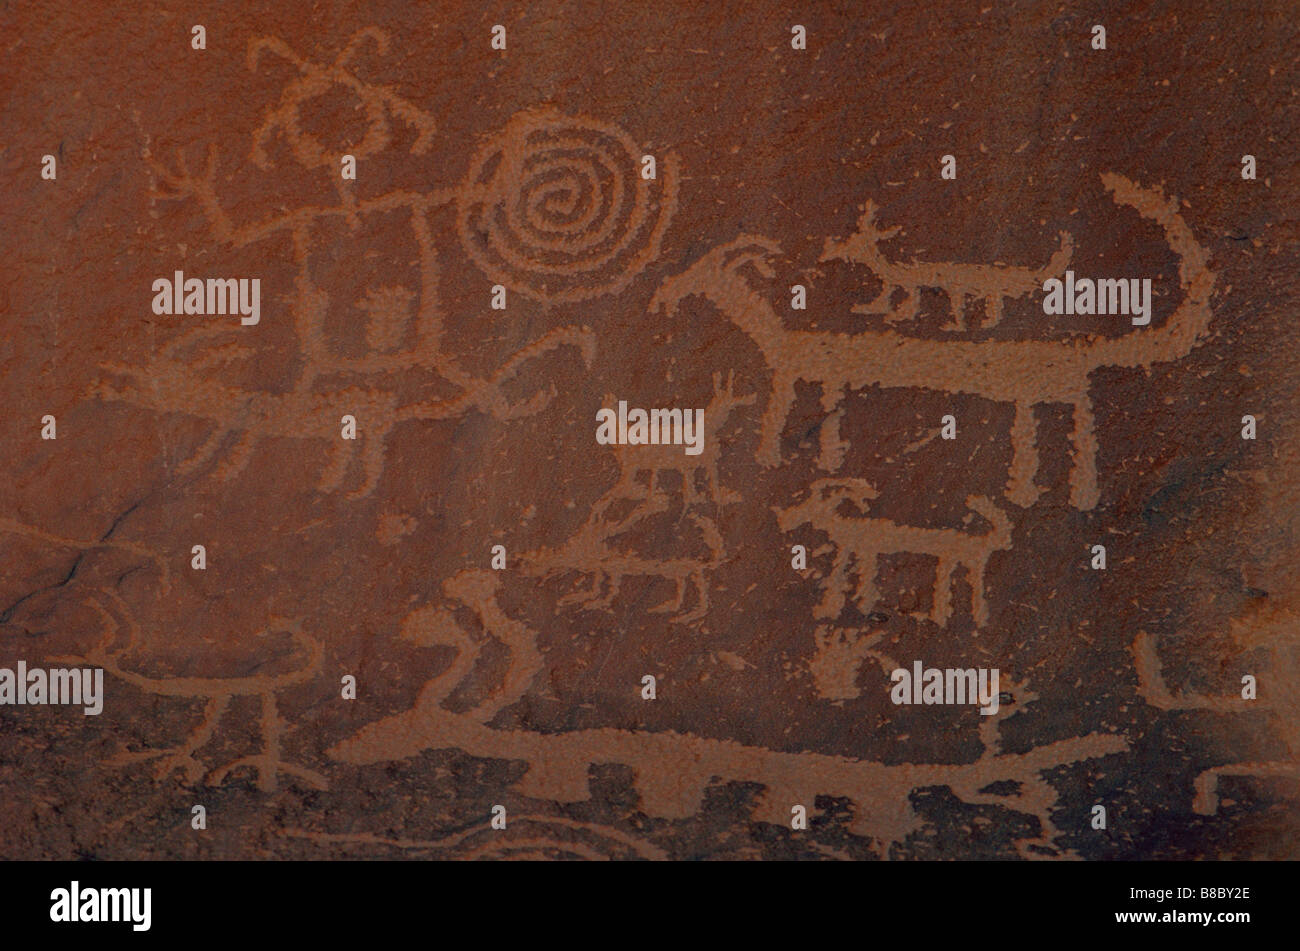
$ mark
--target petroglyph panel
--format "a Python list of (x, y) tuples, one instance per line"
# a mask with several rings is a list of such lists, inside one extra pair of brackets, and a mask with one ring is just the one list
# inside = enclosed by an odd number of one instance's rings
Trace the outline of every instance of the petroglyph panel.
[[(573, 8), (543, 5), (509, 21), (509, 50), (492, 49), (482, 8), (454, 2), (415, 25), (405, 8), (382, 3), (328, 18), (295, 1), (207, 12), (208, 47), (195, 52), (161, 6), (129, 18), (57, 4), (2, 13), (13, 37), (1, 336), (0, 665), (103, 670), (103, 713), (10, 701), (0, 674), (0, 854), (7, 858), (822, 859), (1296, 857), (1296, 383), (1294, 160), (1289, 152), (1295, 31), (1150, 8), (1111, 14), (1106, 65), (1085, 56), (1083, 14), (995, 8), (817, 10), (799, 51), (775, 6), (613, 5), (599, 23)], [(1150, 323), (1095, 308), (1047, 309), (1044, 284), (1066, 275), (1150, 281)], [(598, 412), (619, 405), (702, 415), (698, 454), (672, 438), (597, 440)], [(924, 701), (920, 669), (999, 671), (994, 704)], [(175, 817), (202, 801), (213, 835), (197, 835)], [(917, 665), (917, 699), (897, 703), (894, 676)], [(261, 289), (256, 320), (233, 304), (249, 278)], [(1240, 176), (1243, 153), (1258, 157), (1258, 179)], [(1093, 804), (1107, 805), (1108, 829), (1091, 827)]]

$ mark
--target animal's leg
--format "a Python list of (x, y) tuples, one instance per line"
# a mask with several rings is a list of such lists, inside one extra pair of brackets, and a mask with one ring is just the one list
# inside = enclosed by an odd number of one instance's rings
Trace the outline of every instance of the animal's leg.
[(327, 493), (337, 490), (344, 480), (351, 458), (351, 454), (346, 443), (341, 440), (336, 444), (332, 444), (329, 450), (330, 456), (330, 462), (324, 470), (318, 483), (318, 492)]
[(679, 574), (674, 580), (675, 593), (673, 598), (651, 609), (650, 613), (663, 613), (682, 610), (685, 599), (685, 575)]
[(986, 313), (990, 319), (989, 327), (996, 327), (1001, 321), (1004, 315), (1004, 308), (1005, 300), (1002, 294), (997, 294), (985, 300)]
[(929, 617), (942, 627), (946, 626), (952, 615), (951, 595), (952, 577), (956, 564), (947, 558), (939, 555), (936, 570), (933, 598), (933, 607)]
[(703, 568), (689, 571), (681, 571), (673, 578), (675, 590), (674, 597), (649, 610), (653, 613), (681, 612), (685, 604), (688, 584), (694, 580), (701, 601), (689, 613), (675, 615), (672, 620), (681, 623), (691, 623), (703, 616), (708, 602), (704, 601)]
[(259, 789), (264, 792), (275, 792), (278, 786), (276, 778), (278, 773), (282, 772), (299, 778), (314, 788), (320, 790), (328, 790), (328, 782), (323, 775), (315, 771), (280, 761), (268, 755), (263, 754), (242, 757), (212, 772), (208, 779), (209, 785), (220, 786), (229, 775), (239, 768), (251, 768), (257, 772)]
[(240, 758), (216, 770), (211, 774), (210, 781), (212, 785), (220, 785), (231, 772), (242, 767), (251, 767), (257, 772), (259, 790), (269, 793), (276, 792), (279, 771), (300, 777), (317, 789), (327, 789), (327, 783), (323, 776), (305, 768), (292, 766), (283, 762), (281, 758), (281, 741), (286, 722), (280, 717), (274, 691), (268, 690), (262, 693), (261, 729), (263, 744), (263, 753)]
[(323, 775), (313, 770), (287, 763), (282, 762), (277, 765), (280, 771), (292, 776), (296, 776), (318, 790), (328, 790), (328, 782)]
[(967, 565), (967, 579), (971, 587), (971, 598), (972, 616), (977, 627), (981, 627), (987, 623), (988, 617), (984, 580), (986, 571), (987, 562), (990, 552), (984, 552), (978, 563), (978, 569), (973, 565)]
[(760, 464), (768, 468), (777, 466), (780, 462), (780, 445), (785, 423), (795, 400), (795, 376), (777, 371), (773, 378), (773, 390), (761, 423), (761, 438), (757, 453), (757, 458)]
[(439, 272), (437, 257), (433, 249), (433, 240), (429, 222), (423, 214), (413, 208), (410, 220), (419, 252), (420, 268), (420, 294), (416, 318), (417, 352), (423, 351), (432, 354), (437, 354), (440, 348), (442, 332), (441, 306), (438, 294)]
[(204, 442), (196, 453), (177, 467), (177, 475), (186, 476), (210, 459), (230, 431), (218, 425), (213, 432)]
[[(656, 497), (660, 488), (657, 484), (657, 477), (658, 471), (657, 467), (651, 466), (648, 470), (649, 476), (645, 501), (649, 502), (653, 501)], [(685, 493), (685, 486), (683, 490)]]
[(849, 444), (844, 438), (845, 404), (850, 394), (849, 386), (845, 384), (838, 387), (823, 384), (821, 399), (822, 410), (826, 413), (818, 432), (819, 446), (818, 467), (831, 472), (839, 468)]
[(1036, 501), (1039, 491), (1034, 482), (1038, 467), (1038, 457), (1036, 445), (1037, 429), (1033, 405), (1017, 400), (1011, 433), (1012, 457), (1007, 488), (1008, 498), (1017, 505), (1028, 507)]
[[(677, 469), (682, 479), (683, 505), (684, 510), (689, 509), (693, 505), (706, 497), (700, 495), (696, 483), (696, 478), (698, 474), (698, 467), (688, 464)], [(710, 488), (710, 494), (707, 498), (712, 499), (712, 493)]]
[(697, 606), (695, 610), (681, 619), (683, 623), (693, 623), (698, 620), (702, 620), (707, 614), (709, 609), (708, 590), (705, 579), (705, 569), (701, 567), (691, 574), (694, 582), (697, 596)]
[(1074, 429), (1072, 435), (1074, 450), (1074, 463), (1071, 473), (1071, 504), (1081, 510), (1093, 509), (1097, 504), (1099, 499), (1097, 464), (1098, 445), (1095, 432), (1095, 420), (1093, 416), (1090, 398), (1085, 394), (1082, 399), (1074, 405)]
[(903, 322), (914, 320), (918, 313), (920, 304), (919, 295), (919, 287), (903, 287), (904, 296), (900, 304), (900, 309), (893, 320)]
[(716, 459), (710, 459), (699, 468), (703, 471), (707, 497), (719, 508), (729, 503), (742, 500), (738, 493), (728, 490), (720, 484), (716, 463)]
[(968, 295), (963, 292), (949, 292), (949, 304), (952, 312), (947, 318), (940, 329), (946, 330), (960, 330), (964, 318), (969, 329), (969, 317), (965, 316), (968, 310)]
[[(636, 503), (621, 520), (615, 523), (608, 523), (606, 538), (623, 533), (642, 520), (667, 510), (671, 501), (668, 496), (657, 484), (656, 471), (653, 467), (646, 469), (635, 467), (623, 470), (619, 481), (611, 491), (594, 505), (592, 511), (592, 519), (602, 517), (611, 504), (620, 501), (632, 501)], [(636, 478), (642, 471), (649, 473), (647, 485), (643, 490)]]
[(255, 434), (250, 431), (246, 431), (235, 444), (228, 455), (217, 467), (213, 474), (223, 481), (227, 481), (241, 473), (248, 464), (255, 446), (256, 438)]
[(845, 593), (848, 587), (847, 570), (848, 555), (837, 551), (831, 574), (825, 579), (823, 596), (814, 614), (820, 618), (837, 618), (843, 608)]
[(870, 550), (863, 556), (860, 552), (855, 558), (855, 563), (858, 570), (858, 582), (853, 598), (860, 612), (866, 614), (871, 612), (879, 596), (876, 581), (880, 551)]
[(572, 591), (560, 597), (557, 601), (557, 606), (563, 607), (577, 603), (586, 603), (596, 596), (598, 592), (594, 584), (589, 589), (585, 590), (580, 589)]
[(671, 620), (684, 625), (692, 625), (702, 620), (705, 616), (707, 612), (706, 606), (702, 604), (698, 604), (695, 608), (685, 614), (675, 615)]
[(604, 516), (609, 507), (625, 497), (617, 492), (622, 483), (618, 483), (593, 503), (589, 513), (588, 522), (592, 525), (600, 525), (604, 523)]
[[(586, 603), (600, 595), (599, 574), (592, 574), (590, 588), (584, 590), (580, 587), (557, 599), (557, 605), (564, 606), (575, 603)], [(563, 572), (565, 569), (554, 569), (546, 575), (550, 577), (558, 572)]]
[(561, 605), (580, 603), (587, 609), (604, 609), (609, 607), (618, 593), (619, 583), (614, 580), (615, 576), (609, 573), (597, 570), (592, 573), (592, 581), (589, 589), (575, 591), (561, 598), (557, 603)]
[(214, 734), (217, 725), (229, 702), (229, 696), (218, 696), (210, 699), (205, 707), (203, 719), (181, 746), (168, 749), (123, 753), (107, 761), (111, 765), (124, 765), (128, 763), (159, 759), (155, 774), (161, 781), (174, 771), (180, 769), (189, 785), (198, 782), (206, 770), (194, 757), (198, 750), (208, 743)]
[(621, 588), (622, 575), (606, 571), (597, 574), (597, 579), (603, 578), (604, 583), (600, 586), (606, 591), (603, 596), (587, 604), (588, 608), (608, 609), (620, 592)]
[(212, 785), (221, 785), (229, 774), (239, 768), (250, 767), (257, 772), (259, 790), (267, 793), (276, 792), (278, 772), (286, 772), (304, 779), (316, 788), (323, 789), (328, 788), (324, 777), (307, 769), (289, 766), (281, 760), (281, 740), (286, 722), (280, 717), (274, 691), (268, 690), (261, 694), (262, 711), (260, 721), (263, 746), (263, 753), (239, 758), (214, 771), (209, 778)]
[(821, 403), (823, 410), (828, 416), (834, 413), (848, 395), (848, 387), (846, 383), (839, 386), (832, 386), (828, 382), (823, 384), (822, 388)]
[(630, 493), (636, 488), (635, 477), (635, 470), (629, 470), (621, 457), (616, 456), (615, 459), (619, 466), (619, 476), (615, 483), (599, 498), (592, 504), (588, 521), (592, 524), (600, 523), (607, 509), (615, 503), (623, 499), (636, 497)]
[(878, 312), (883, 313), (886, 324), (892, 327), (900, 323), (905, 323), (915, 315), (915, 304), (909, 300), (911, 296), (906, 288), (899, 286), (887, 285), (881, 296), (887, 304), (895, 289), (902, 291), (903, 296), (900, 300), (900, 309), (892, 310), (887, 307), (870, 311), (863, 309), (863, 313)]
[[(608, 528), (605, 538), (621, 535), (643, 520), (668, 511), (671, 506), (671, 500), (666, 492), (657, 491), (652, 494), (647, 494), (636, 507), (629, 512), (626, 517), (615, 523), (605, 523)], [(635, 498), (630, 495), (625, 498)]]

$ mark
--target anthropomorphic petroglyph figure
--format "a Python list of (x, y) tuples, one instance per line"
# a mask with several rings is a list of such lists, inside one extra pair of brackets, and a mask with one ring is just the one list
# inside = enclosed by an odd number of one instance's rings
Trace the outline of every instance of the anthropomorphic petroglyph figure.
[[(868, 199), (854, 235), (844, 240), (827, 239), (821, 261), (840, 260), (867, 265), (885, 284), (875, 301), (852, 308), (854, 313), (885, 313), (888, 322), (906, 321), (916, 317), (921, 288), (942, 288), (949, 296), (953, 313), (947, 329), (956, 329), (964, 314), (967, 328), (971, 329), (973, 318), (967, 304), (983, 299), (988, 326), (996, 326), (1003, 317), (1005, 298), (1019, 299), (1041, 289), (1044, 280), (1062, 274), (1073, 255), (1073, 237), (1067, 232), (1060, 232), (1060, 246), (1043, 268), (944, 262), (896, 262), (889, 260), (879, 248), (879, 243), (898, 235), (900, 227), (881, 230), (874, 224), (878, 208)], [(900, 310), (890, 309), (891, 298), (895, 289), (904, 292)]]
[[(360, 161), (383, 152), (393, 140), (392, 118), (400, 119), (417, 133), (410, 154), (421, 155), (428, 151), (435, 129), (435, 119), (387, 87), (372, 85), (358, 78), (349, 65), (366, 41), (371, 42), (382, 56), (389, 48), (388, 34), (371, 26), (356, 32), (332, 64), (323, 66), (301, 58), (282, 39), (267, 37), (251, 41), (248, 52), (248, 68), (256, 71), (264, 53), (271, 53), (296, 66), (301, 74), (284, 89), (279, 107), (267, 114), (254, 135), (252, 158), (261, 169), (271, 166), (266, 147), (278, 132), (287, 141), (297, 162), (309, 170), (326, 168), (354, 229), (360, 226), (353, 189), (349, 188), (340, 174), (341, 160), (346, 153)], [(303, 106), (332, 91), (344, 91), (360, 100), (367, 128), (360, 140), (343, 149), (329, 149), (306, 129), (302, 114)]]
[[(825, 584), (825, 591), (815, 616), (832, 619), (838, 616), (850, 591), (852, 601), (864, 614), (871, 611), (877, 598), (875, 582), (879, 556), (904, 552), (930, 555), (937, 559), (931, 619), (944, 626), (952, 615), (950, 587), (957, 569), (965, 567), (972, 592), (972, 613), (978, 626), (987, 622), (988, 614), (984, 590), (984, 572), (991, 554), (1011, 547), (1011, 524), (1005, 513), (984, 497), (969, 497), (966, 504), (992, 526), (978, 535), (964, 530), (925, 528), (901, 524), (887, 518), (843, 514), (843, 503), (849, 502), (864, 514), (878, 494), (874, 486), (858, 478), (831, 478), (814, 481), (805, 501), (787, 509), (774, 508), (781, 529), (787, 533), (805, 524), (828, 535), (835, 550), (834, 567)], [(854, 567), (859, 579), (855, 588), (848, 577)]]
[[(611, 444), (608, 448), (619, 464), (620, 475), (617, 482), (593, 507), (593, 516), (597, 516), (617, 501), (642, 497), (651, 498), (662, 488), (656, 481), (662, 472), (676, 472), (682, 480), (683, 503), (687, 508), (699, 502), (708, 502), (719, 508), (741, 501), (739, 493), (721, 486), (718, 470), (724, 443), (720, 435), (735, 408), (754, 404), (756, 393), (740, 397), (734, 394), (734, 372), (728, 372), (724, 388), (720, 372), (713, 375), (714, 395), (705, 409), (701, 454), (694, 456), (685, 454), (679, 444), (643, 445)], [(648, 472), (648, 487), (643, 493), (638, 486), (638, 476)], [(615, 405), (616, 397), (606, 394), (603, 406)], [(702, 476), (706, 494), (698, 492), (697, 481)]]
[[(100, 641), (83, 655), (56, 658), (61, 661), (100, 667), (119, 679), (155, 696), (206, 700), (202, 720), (182, 744), (174, 748), (124, 753), (108, 761), (109, 766), (158, 759), (157, 776), (161, 779), (178, 769), (190, 785), (204, 780), (211, 785), (220, 785), (228, 775), (241, 768), (254, 770), (260, 791), (274, 792), (281, 772), (317, 789), (327, 789), (327, 781), (319, 772), (286, 762), (282, 757), (283, 739), (289, 728), (279, 712), (277, 694), (286, 688), (307, 683), (320, 673), (324, 651), (321, 641), (303, 632), (299, 623), (276, 618), (258, 637), (287, 632), (300, 657), (298, 665), (284, 673), (222, 678), (149, 676), (124, 665), (140, 645), (139, 629), (124, 600), (114, 592), (105, 590), (90, 599), (89, 604), (103, 618), (104, 632)], [(209, 771), (195, 756), (213, 738), (232, 701), (242, 697), (253, 697), (260, 703), (259, 728), (262, 750)]]
[(750, 264), (762, 276), (774, 275), (767, 258), (778, 253), (778, 246), (766, 239), (748, 235), (709, 252), (686, 271), (665, 281), (654, 298), (657, 305), (676, 308), (685, 297), (704, 296), (755, 341), (773, 375), (772, 392), (762, 417), (759, 461), (768, 467), (779, 465), (781, 436), (800, 380), (821, 384), (823, 407), (829, 415), (841, 403), (845, 387), (911, 387), (978, 396), (1015, 405), (1008, 499), (1020, 505), (1032, 505), (1040, 492), (1033, 481), (1038, 469), (1035, 406), (1063, 403), (1072, 409), (1074, 458), (1070, 474), (1072, 505), (1089, 510), (1098, 504), (1097, 446), (1092, 409), (1091, 376), (1100, 367), (1143, 367), (1184, 357), (1208, 335), (1214, 277), (1208, 266), (1208, 256), (1182, 219), (1177, 200), (1167, 198), (1157, 189), (1140, 187), (1119, 175), (1103, 174), (1102, 182), (1116, 200), (1161, 225), (1171, 249), (1178, 255), (1182, 302), (1162, 325), (1116, 337), (1088, 335), (1061, 341), (939, 340), (906, 336), (890, 330), (848, 334), (787, 330), (767, 296), (757, 291), (741, 269)]
[[(449, 419), (476, 410), (506, 421), (541, 412), (556, 394), (553, 384), (526, 398), (508, 397), (505, 388), (530, 361), (550, 351), (573, 346), (589, 367), (595, 357), (595, 334), (587, 327), (555, 327), (507, 357), (497, 371), (480, 377), (446, 350), (433, 217), (440, 208), (456, 209), (463, 239), (484, 268), (528, 266), (545, 276), (530, 294), (547, 302), (555, 279), (570, 282), (558, 299), (576, 299), (619, 287), (655, 255), (675, 199), (676, 160), (665, 161), (664, 201), (653, 202), (638, 176), (621, 183), (636, 195), (625, 195), (596, 173), (605, 168), (597, 155), (587, 155), (585, 164), (553, 157), (560, 169), (518, 195), (509, 190), (528, 183), (503, 179), (500, 164), (482, 161), (464, 185), (356, 199), (350, 188), (338, 206), (303, 206), (254, 224), (235, 225), (217, 197), (216, 149), (210, 147), (205, 167), (195, 171), (181, 151), (171, 169), (155, 159), (146, 145), (145, 157), (160, 185), (158, 198), (193, 198), (203, 210), (215, 239), (234, 248), (287, 240), (298, 271), (289, 301), (299, 358), (291, 391), (272, 394), (218, 381), (217, 373), (258, 352), (241, 328), (201, 326), (169, 340), (148, 366), (103, 365), (126, 383), (103, 379), (90, 387), (91, 394), (161, 412), (188, 413), (214, 423), (206, 443), (180, 469), (189, 474), (220, 453), (217, 475), (226, 480), (243, 470), (255, 445), (269, 437), (327, 441), (331, 459), (318, 485), (322, 492), (341, 488), (351, 461), (359, 456), (363, 476), (352, 498), (370, 495), (384, 472), (386, 439), (401, 421)], [(336, 353), (325, 330), (331, 297), (313, 281), (310, 259), (314, 231), (340, 218), (355, 226), (405, 215), (419, 264), (417, 288), (389, 284), (373, 287), (357, 304), (372, 351), (357, 358)], [(255, 136), (253, 158), (264, 167), (269, 161), (265, 146), (272, 133), (284, 134), (297, 161), (309, 170), (325, 168), (334, 178), (333, 155), (300, 128), (301, 104), (338, 84), (361, 95), (369, 127), (357, 155), (369, 155), (391, 144), (390, 114), (410, 123), (420, 133), (410, 153), (423, 153), (430, 141), (433, 120), (385, 88), (366, 85), (346, 65), (366, 38), (386, 49), (382, 32), (360, 32), (332, 67), (306, 64), (278, 40), (257, 40), (250, 46), (250, 67), (268, 50), (298, 64), (301, 74)], [(631, 147), (626, 136), (590, 120), (543, 111), (522, 114), (495, 141), (495, 147), (527, 177), (538, 173), (536, 147), (546, 152), (580, 149), (570, 138), (585, 130), (602, 143)], [(447, 395), (400, 404), (391, 389), (393, 374), (410, 370), (435, 374)], [(553, 227), (534, 260), (520, 250), (508, 231), (523, 202), (526, 228)], [(357, 419), (358, 437), (354, 443), (337, 438), (342, 415)], [(632, 232), (618, 236), (616, 222), (601, 222), (597, 211), (621, 219)], [(573, 190), (584, 183), (592, 192), (584, 197)], [(485, 251), (480, 235), (490, 235)]]

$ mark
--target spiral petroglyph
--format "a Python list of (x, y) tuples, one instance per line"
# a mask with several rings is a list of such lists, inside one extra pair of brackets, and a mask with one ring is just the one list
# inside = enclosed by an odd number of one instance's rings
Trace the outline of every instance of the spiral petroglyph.
[(643, 178), (643, 152), (626, 133), (607, 123), (545, 109), (521, 113), (481, 149), (471, 162), (459, 203), (458, 230), (466, 250), (487, 275), (508, 288), (545, 303), (562, 303), (587, 299), (620, 290), (659, 254), (662, 237), (675, 210), (678, 175), (676, 155), (669, 153), (659, 158), (656, 179)]

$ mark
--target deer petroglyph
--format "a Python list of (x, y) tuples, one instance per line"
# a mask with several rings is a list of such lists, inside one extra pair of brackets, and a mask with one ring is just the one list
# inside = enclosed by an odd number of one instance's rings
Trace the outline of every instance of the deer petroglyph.
[[(948, 327), (956, 328), (964, 313), (968, 330), (973, 322), (967, 304), (974, 300), (983, 300), (989, 326), (996, 326), (1002, 318), (1005, 298), (1018, 299), (1039, 290), (1044, 280), (1062, 272), (1069, 265), (1073, 252), (1073, 237), (1067, 232), (1060, 232), (1060, 247), (1041, 269), (1014, 266), (937, 262), (895, 262), (888, 259), (879, 248), (879, 243), (897, 235), (902, 229), (898, 226), (881, 231), (875, 224), (877, 209), (873, 201), (867, 200), (855, 235), (840, 241), (828, 239), (821, 261), (840, 260), (867, 265), (885, 284), (875, 301), (853, 307), (853, 313), (885, 313), (890, 323), (909, 320), (916, 316), (921, 288), (940, 288), (948, 293), (954, 313)], [(903, 291), (902, 310), (890, 310), (890, 301), (895, 290)]]
[[(649, 473), (649, 485), (644, 494), (648, 499), (658, 492), (657, 478), (661, 472), (676, 472), (681, 478), (684, 505), (689, 506), (705, 500), (719, 507), (741, 501), (740, 494), (721, 485), (718, 472), (723, 446), (720, 436), (733, 411), (739, 407), (751, 405), (756, 401), (756, 393), (740, 397), (734, 393), (734, 372), (729, 372), (724, 386), (720, 372), (713, 375), (714, 395), (705, 409), (701, 454), (687, 457), (676, 445), (630, 445), (615, 443), (608, 446), (619, 465), (620, 476), (617, 482), (593, 507), (593, 513), (601, 513), (614, 501), (642, 496), (638, 486), (638, 475)], [(696, 480), (703, 476), (707, 494), (699, 494)], [(613, 404), (615, 397), (606, 394), (605, 405)]]

